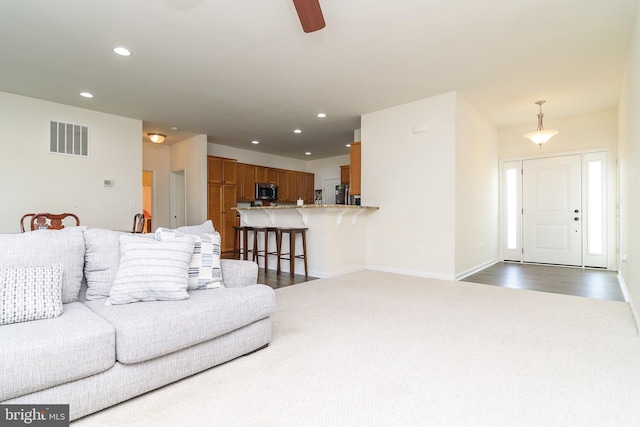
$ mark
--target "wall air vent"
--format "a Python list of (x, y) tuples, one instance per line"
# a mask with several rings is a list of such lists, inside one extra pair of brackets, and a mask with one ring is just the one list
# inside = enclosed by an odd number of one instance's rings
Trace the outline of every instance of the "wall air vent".
[(61, 122), (50, 121), (50, 152), (54, 153), (78, 156), (88, 157), (88, 127), (84, 126)]

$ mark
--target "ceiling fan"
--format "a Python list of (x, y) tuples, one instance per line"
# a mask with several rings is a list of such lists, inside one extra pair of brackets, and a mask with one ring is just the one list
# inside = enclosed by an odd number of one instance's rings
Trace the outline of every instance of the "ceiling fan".
[[(322, 11), (318, 0), (293, 0), (294, 5), (298, 15), (304, 32), (307, 33), (313, 32), (321, 29), (325, 27), (325, 23)], [(165, 4), (169, 7), (184, 12), (191, 10), (206, 0), (165, 0)]]
[(307, 33), (313, 32), (321, 29), (325, 27), (325, 23), (321, 8), (318, 0), (293, 0), (293, 1), (304, 32)]

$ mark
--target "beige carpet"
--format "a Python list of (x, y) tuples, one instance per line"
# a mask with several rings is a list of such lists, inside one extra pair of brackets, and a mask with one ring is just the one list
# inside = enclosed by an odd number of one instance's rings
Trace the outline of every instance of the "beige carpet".
[(97, 426), (640, 426), (640, 341), (627, 304), (623, 303), (457, 282), (442, 281), (377, 272), (365, 271), (334, 278), (318, 280), (276, 290), (277, 311), (273, 318), (273, 340), (268, 348), (76, 421), (74, 427)]

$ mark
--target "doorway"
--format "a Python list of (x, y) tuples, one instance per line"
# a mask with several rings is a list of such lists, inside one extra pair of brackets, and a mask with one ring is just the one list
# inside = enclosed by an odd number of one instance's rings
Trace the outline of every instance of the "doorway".
[(154, 201), (153, 198), (154, 192), (153, 188), (154, 176), (154, 171), (143, 170), (142, 175), (142, 184), (143, 186), (142, 190), (143, 197), (142, 204), (143, 212), (145, 219), (145, 223), (144, 232), (147, 233), (153, 232), (152, 227), (153, 205)]
[(502, 162), (501, 179), (501, 242), (502, 260), (507, 261), (587, 267), (609, 268), (608, 243), (607, 166), (607, 152), (601, 151), (543, 157)]
[(186, 225), (186, 191), (185, 170), (179, 170), (171, 173), (171, 228), (177, 228)]

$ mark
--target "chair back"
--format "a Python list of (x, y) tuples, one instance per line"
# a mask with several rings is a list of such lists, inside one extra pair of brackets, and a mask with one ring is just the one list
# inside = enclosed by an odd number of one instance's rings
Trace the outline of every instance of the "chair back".
[(63, 221), (66, 218), (71, 218), (75, 220), (75, 226), (80, 226), (80, 219), (75, 214), (69, 213), (57, 214), (45, 213), (39, 213), (35, 214), (31, 213), (23, 216), (20, 221), (21, 232), (25, 232), (25, 220), (28, 220), (29, 228), (31, 231), (39, 229), (50, 229), (59, 230), (65, 228)]
[(133, 223), (132, 233), (142, 233), (144, 232), (145, 224), (145, 219), (144, 214), (138, 213), (139, 214), (135, 214), (134, 218)]

